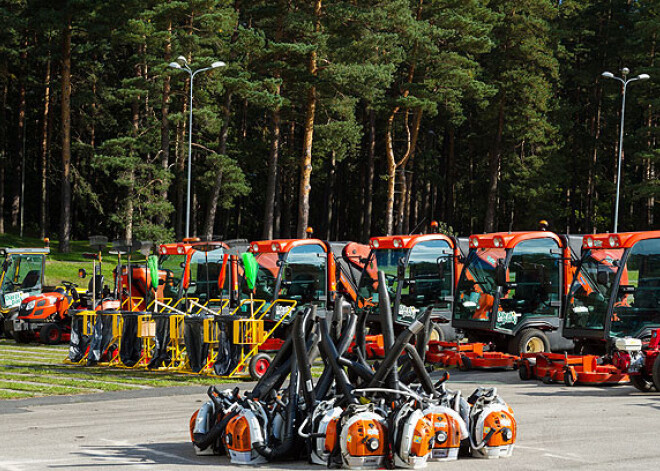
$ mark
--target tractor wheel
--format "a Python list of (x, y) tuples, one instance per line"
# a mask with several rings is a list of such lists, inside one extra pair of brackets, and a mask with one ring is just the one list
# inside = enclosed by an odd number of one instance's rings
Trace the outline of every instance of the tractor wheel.
[(658, 355), (655, 360), (653, 365), (652, 374), (653, 383), (654, 383), (656, 390), (660, 391), (660, 355)]
[(40, 342), (49, 345), (54, 345), (60, 343), (62, 336), (62, 331), (58, 324), (53, 323), (49, 323), (41, 327), (39, 335)]
[(525, 360), (520, 364), (518, 369), (519, 377), (522, 381), (527, 381), (531, 379), (531, 365), (529, 361)]
[(23, 344), (27, 344), (31, 342), (32, 337), (30, 333), (28, 332), (24, 332), (20, 331), (22, 332), (12, 332), (12, 336), (17, 343)]
[(445, 341), (445, 337), (444, 333), (438, 324), (432, 323), (430, 327), (429, 337), (429, 341), (433, 340), (434, 341), (438, 341), (443, 342)]
[(517, 355), (524, 353), (537, 353), (548, 352), (550, 349), (550, 343), (548, 338), (541, 330), (535, 329), (526, 329), (516, 335), (511, 343), (510, 353)]
[(269, 354), (263, 353), (257, 353), (251, 360), (249, 366), (249, 371), (250, 375), (253, 380), (258, 381), (265, 373), (269, 367), (271, 363), (271, 358)]
[(576, 382), (573, 376), (569, 370), (564, 371), (564, 382), (566, 386), (572, 387), (574, 386)]
[(645, 393), (655, 391), (655, 386), (653, 382), (652, 378), (648, 378), (643, 374), (630, 374), (630, 380), (631, 384), (638, 390)]
[(464, 355), (462, 355), (459, 362), (458, 366), (459, 370), (464, 371), (468, 371), (472, 369), (472, 365), (471, 360), (470, 358)]

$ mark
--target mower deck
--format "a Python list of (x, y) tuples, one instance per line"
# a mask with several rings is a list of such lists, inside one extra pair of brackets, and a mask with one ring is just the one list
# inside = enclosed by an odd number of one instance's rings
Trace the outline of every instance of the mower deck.
[(463, 344), (452, 342), (429, 341), (429, 348), (426, 355), (426, 361), (432, 363), (447, 367), (454, 366), (465, 370), (474, 369), (513, 369), (519, 357), (505, 353), (485, 350), (488, 344), (480, 343), (469, 343)]
[(601, 385), (626, 383), (630, 381), (629, 375), (624, 373), (613, 365), (598, 364), (599, 357), (595, 355), (572, 355), (553, 353), (524, 353), (518, 363), (520, 378), (524, 380), (537, 379), (547, 382), (563, 382), (570, 387), (576, 384), (589, 385)]

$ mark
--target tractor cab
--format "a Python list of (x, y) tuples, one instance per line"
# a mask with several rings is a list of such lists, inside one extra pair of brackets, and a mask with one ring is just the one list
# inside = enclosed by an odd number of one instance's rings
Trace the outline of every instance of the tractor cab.
[(646, 341), (650, 338), (653, 330), (660, 328), (660, 231), (586, 235), (583, 240), (583, 256), (579, 264), (579, 270), (570, 288), (567, 304), (564, 336), (604, 347), (607, 341), (625, 337), (636, 337)]
[(515, 232), (474, 235), (469, 238), (470, 251), (457, 287), (452, 319), (453, 327), (463, 329), (470, 340), (493, 343), (515, 354), (523, 352), (562, 350), (572, 347), (572, 343), (561, 336), (562, 319), (561, 315), (565, 297), (574, 272), (574, 263), (579, 257), (581, 236), (562, 236), (549, 232)]
[(450, 321), (456, 283), (462, 267), (461, 245), (458, 239), (442, 234), (416, 235), (375, 237), (370, 240), (371, 250), (361, 277), (358, 292), (358, 307), (369, 311), (371, 317), (377, 320), (379, 296), (378, 289), (378, 271), (384, 272), (391, 301), (399, 308), (393, 310), (396, 314), (395, 322), (404, 325), (411, 323), (418, 315), (421, 309), (432, 308), (432, 322), (448, 324)]
[[(312, 304), (322, 309), (333, 309), (337, 295), (342, 294), (352, 301), (355, 301), (356, 279), (355, 266), (366, 253), (366, 246), (352, 242), (329, 242), (316, 239), (281, 239), (277, 240), (258, 241), (250, 243), (250, 250), (255, 256), (258, 266), (254, 297), (271, 303), (278, 299), (295, 301), (299, 307)], [(292, 320), (294, 316), (289, 316), (287, 323)]]
[(159, 255), (158, 265), (160, 276), (164, 279), (159, 288), (159, 297), (171, 299), (180, 299), (185, 297), (198, 299), (201, 304), (214, 299), (230, 299), (230, 306), (235, 306), (239, 301), (239, 279), (242, 274), (242, 269), (239, 262), (239, 253), (247, 250), (248, 246), (247, 241), (241, 240), (223, 242), (217, 241), (202, 242), (198, 241), (189, 241), (178, 243), (162, 244), (159, 248)]
[(14, 309), (18, 308), (24, 298), (41, 293), (44, 283), (45, 264), (46, 256), (50, 253), (50, 248), (0, 248), (0, 254), (4, 257), (0, 271), (0, 314), (4, 315)]

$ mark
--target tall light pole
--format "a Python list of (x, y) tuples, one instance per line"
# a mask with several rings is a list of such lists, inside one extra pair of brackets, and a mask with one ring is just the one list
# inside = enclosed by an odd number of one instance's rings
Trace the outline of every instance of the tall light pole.
[(622, 83), (622, 102), (619, 144), (617, 173), (617, 183), (615, 209), (613, 233), (618, 233), (618, 217), (620, 192), (622, 157), (622, 153), (624, 130), (625, 104), (627, 85), (632, 82), (640, 80), (646, 80), (651, 77), (647, 74), (641, 74), (633, 78), (627, 79), (627, 75), (631, 72), (629, 69), (624, 67), (621, 71), (623, 77), (616, 77), (610, 72), (604, 72), (601, 74), (603, 77), (616, 80)]
[(188, 73), (190, 77), (189, 114), (188, 147), (187, 183), (187, 202), (186, 217), (185, 238), (190, 237), (190, 223), (191, 201), (191, 156), (193, 113), (193, 84), (195, 75), (199, 73), (207, 71), (227, 65), (221, 61), (215, 61), (209, 66), (193, 70), (188, 63), (187, 59), (183, 56), (179, 56), (176, 62), (171, 62), (168, 66)]

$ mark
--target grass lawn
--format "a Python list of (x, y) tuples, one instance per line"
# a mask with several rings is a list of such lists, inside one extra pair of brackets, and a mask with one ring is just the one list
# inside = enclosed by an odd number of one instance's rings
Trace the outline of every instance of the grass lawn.
[(64, 395), (89, 394), (110, 391), (196, 385), (207, 386), (212, 384), (237, 382), (239, 380), (229, 380), (189, 374), (180, 374), (140, 369), (111, 368), (103, 366), (89, 367), (64, 364), (68, 351), (68, 345), (52, 346), (33, 344), (17, 344), (12, 340), (0, 339), (0, 399), (12, 399), (50, 395)]

